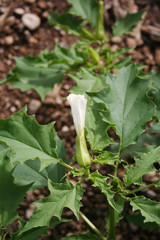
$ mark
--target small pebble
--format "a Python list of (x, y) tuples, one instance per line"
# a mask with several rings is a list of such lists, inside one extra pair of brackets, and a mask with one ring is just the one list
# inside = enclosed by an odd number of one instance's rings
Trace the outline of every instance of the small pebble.
[(2, 48), (0, 48), (0, 54), (3, 54), (4, 53), (4, 49)]
[(135, 47), (137, 44), (135, 39), (134, 38), (128, 37), (126, 40), (127, 46), (130, 47)]
[(118, 36), (114, 37), (112, 37), (111, 41), (114, 43), (121, 43), (122, 42), (122, 38)]
[(10, 109), (10, 112), (13, 113), (16, 111), (16, 107), (14, 106), (13, 105)]
[(160, 65), (160, 48), (156, 48), (155, 53), (155, 61), (157, 65)]
[(47, 7), (47, 5), (45, 1), (40, 1), (39, 3), (38, 1), (38, 6), (42, 9), (46, 9)]
[(0, 72), (5, 72), (6, 71), (6, 67), (4, 63), (1, 61), (0, 62)]
[(25, 0), (26, 3), (35, 3), (37, 1), (35, 0)]
[(148, 190), (147, 192), (147, 196), (152, 199), (154, 199), (156, 197), (156, 193), (152, 190)]
[(40, 18), (38, 18), (40, 17), (36, 15), (31, 13), (27, 13), (23, 15), (22, 18), (22, 22), (24, 25), (26, 27), (30, 30), (34, 30), (38, 28), (40, 26), (41, 22)]
[(29, 42), (32, 46), (32, 44), (35, 45), (33, 44), (38, 44), (38, 40), (35, 38), (31, 36), (29, 39)]
[(32, 99), (29, 104), (28, 107), (28, 113), (30, 114), (34, 114), (38, 111), (42, 104), (41, 101), (34, 99)]
[(66, 125), (62, 127), (62, 132), (65, 133), (70, 131), (68, 125), (67, 127)]
[(23, 15), (25, 11), (24, 10), (23, 8), (17, 8), (14, 10), (14, 14), (15, 13), (18, 15)]
[(32, 204), (31, 204), (29, 209), (27, 209), (25, 214), (27, 219), (29, 219), (35, 211), (36, 210), (36, 206)]
[(62, 99), (60, 97), (56, 97), (56, 103), (60, 105), (63, 103)]
[(14, 43), (14, 39), (13, 36), (9, 36), (5, 37), (4, 41), (5, 39), (5, 44), (8, 45), (12, 45)]
[(15, 25), (16, 21), (16, 20), (15, 16), (11, 16), (7, 18), (6, 21), (6, 25), (13, 26), (11, 25)]

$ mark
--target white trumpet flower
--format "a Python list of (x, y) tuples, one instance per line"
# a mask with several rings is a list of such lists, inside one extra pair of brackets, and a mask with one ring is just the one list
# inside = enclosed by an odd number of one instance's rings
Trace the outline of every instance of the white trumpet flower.
[(76, 130), (77, 135), (81, 135), (84, 134), (85, 120), (85, 116), (86, 110), (87, 100), (84, 95), (82, 95), (70, 94), (67, 98), (68, 101), (71, 107), (72, 114), (75, 128)]
[(86, 110), (87, 100), (84, 95), (82, 95), (70, 94), (67, 98), (68, 101), (71, 106), (71, 108), (74, 124), (76, 131), (77, 135), (76, 140), (76, 158), (78, 163), (81, 167), (85, 167), (90, 166), (91, 162), (91, 159), (87, 148), (84, 134), (85, 122), (85, 116)]

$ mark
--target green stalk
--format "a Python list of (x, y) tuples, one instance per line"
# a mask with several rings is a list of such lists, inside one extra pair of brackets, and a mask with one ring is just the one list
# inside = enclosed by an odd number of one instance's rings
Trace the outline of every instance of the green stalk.
[(111, 240), (116, 240), (115, 225), (115, 211), (113, 207), (109, 205), (109, 221), (110, 225), (108, 226), (110, 226), (109, 231), (108, 238), (106, 239)]
[(58, 162), (60, 164), (71, 170), (75, 169), (71, 166), (65, 163), (61, 160), (62, 161)]
[(100, 239), (101, 240), (106, 240), (106, 239), (103, 234), (99, 231), (93, 223), (80, 211), (79, 212), (79, 213), (81, 217), (89, 226), (97, 235)]
[(117, 158), (118, 162), (117, 160), (116, 165), (114, 170), (114, 174), (115, 178), (117, 175), (119, 163), (120, 157), (120, 148), (119, 146), (119, 150)]
[(3, 240), (2, 233), (2, 228), (0, 228), (0, 240)]
[(151, 187), (154, 186), (154, 183), (147, 185), (143, 187), (138, 188), (134, 190), (132, 190), (128, 193), (124, 194), (127, 195), (134, 194), (135, 193), (143, 190)]

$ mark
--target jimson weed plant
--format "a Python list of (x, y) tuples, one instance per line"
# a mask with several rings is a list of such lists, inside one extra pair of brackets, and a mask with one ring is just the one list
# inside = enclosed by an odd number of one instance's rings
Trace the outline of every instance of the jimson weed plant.
[[(143, 190), (152, 187), (160, 187), (160, 180), (147, 185), (143, 181), (144, 175), (156, 170), (155, 163), (160, 162), (160, 128), (159, 117), (160, 101), (159, 72), (154, 71), (147, 74), (142, 73), (143, 66), (132, 63), (130, 56), (120, 60), (120, 55), (129, 49), (120, 49), (113, 52), (105, 45), (109, 40), (105, 32), (103, 20), (103, 2), (94, 0), (67, 0), (73, 6), (62, 15), (52, 13), (49, 18), (49, 22), (66, 30), (71, 34), (76, 34), (82, 38), (69, 49), (63, 48), (57, 43), (53, 52), (43, 51), (39, 57), (15, 58), (17, 65), (15, 69), (7, 75), (3, 82), (11, 82), (14, 87), (18, 87), (24, 90), (35, 88), (43, 100), (47, 91), (51, 91), (55, 82), (60, 84), (64, 75), (68, 75), (74, 79), (77, 84), (71, 91), (72, 92), (67, 98), (71, 108), (76, 134), (76, 149), (75, 158), (79, 167), (71, 166), (65, 156), (64, 142), (60, 140), (53, 127), (54, 122), (47, 125), (39, 125), (35, 120), (34, 116), (28, 116), (25, 108), (6, 119), (0, 119), (0, 239), (5, 240), (8, 235), (14, 240), (36, 240), (41, 235), (47, 235), (47, 228), (54, 228), (57, 224), (72, 220), (62, 218), (63, 207), (67, 207), (72, 210), (77, 219), (81, 218), (89, 225), (89, 231), (84, 234), (80, 233), (60, 239), (116, 240), (116, 227), (120, 220), (124, 218), (124, 205), (128, 201), (133, 211), (139, 212), (137, 219), (141, 215), (145, 223), (155, 223), (158, 228), (160, 224), (160, 203), (143, 196)], [(106, 229), (101, 232), (80, 210), (84, 191), (82, 184), (83, 180), (90, 180), (94, 187), (98, 187), (107, 200), (109, 212), (106, 221)], [(27, 193), (47, 185), (50, 192), (49, 196), (33, 203), (37, 208), (28, 221), (23, 221), (17, 213), (18, 204), (23, 200)], [(117, 21), (113, 29), (113, 35), (122, 35), (131, 31), (132, 26), (141, 19), (143, 12), (128, 15), (123, 19)], [(97, 171), (90, 171), (93, 164), (110, 166), (113, 170), (104, 175)], [(18, 232), (7, 234), (7, 226), (17, 219), (19, 223)], [(80, 179), (74, 186), (69, 180), (67, 174)], [(120, 167), (126, 171), (124, 176), (120, 179), (118, 173)], [(153, 126), (146, 132), (146, 123), (152, 119)], [(117, 136), (116, 140), (109, 135), (111, 127)], [(114, 69), (118, 69), (117, 75), (109, 72)], [(132, 163), (127, 160), (132, 158)], [(97, 44), (94, 48), (92, 43)], [(86, 139), (89, 145), (87, 148)], [(68, 168), (68, 173), (64, 172)]]

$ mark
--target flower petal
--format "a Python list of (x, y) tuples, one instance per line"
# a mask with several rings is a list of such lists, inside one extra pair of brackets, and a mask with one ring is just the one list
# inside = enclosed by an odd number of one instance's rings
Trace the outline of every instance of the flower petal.
[(84, 95), (82, 95), (70, 94), (67, 98), (68, 101), (71, 107), (72, 114), (75, 127), (78, 136), (84, 133), (85, 121), (85, 116), (86, 110), (87, 100)]

